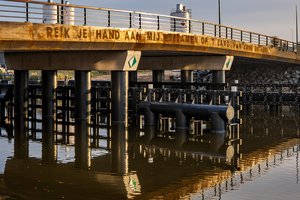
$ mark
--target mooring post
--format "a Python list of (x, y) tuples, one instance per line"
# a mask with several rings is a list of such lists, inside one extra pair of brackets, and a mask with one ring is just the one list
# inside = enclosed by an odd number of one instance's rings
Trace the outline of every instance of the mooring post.
[(154, 86), (153, 84), (154, 88), (160, 88), (161, 86), (161, 84), (158, 84), (164, 82), (164, 70), (153, 70), (152, 75), (152, 80), (154, 84)]
[(124, 71), (112, 71), (111, 74), (112, 89), (111, 94), (111, 120), (112, 126), (117, 125), (124, 125), (126, 128), (128, 125), (128, 72)]
[(55, 136), (54, 131), (55, 133), (54, 126), (55, 108), (54, 104), (55, 100), (55, 96), (57, 85), (57, 71), (53, 70), (49, 70), (45, 71), (42, 71), (42, 140), (42, 146), (43, 144), (42, 153), (42, 157), (43, 161), (50, 162), (54, 161), (56, 157), (54, 147), (55, 149), (55, 142), (54, 140)]
[(90, 125), (91, 105), (91, 76), (90, 71), (75, 71), (75, 159), (76, 157), (75, 164), (76, 166), (82, 168), (88, 168), (90, 163), (89, 146)]

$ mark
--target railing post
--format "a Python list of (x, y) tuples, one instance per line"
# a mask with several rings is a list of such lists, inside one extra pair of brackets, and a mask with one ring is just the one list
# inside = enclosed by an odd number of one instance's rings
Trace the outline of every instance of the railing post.
[(261, 41), (261, 37), (262, 36), (258, 35), (258, 45), (260, 45)]
[(129, 13), (129, 28), (132, 28), (132, 13)]
[(191, 33), (191, 20), (189, 20), (189, 33)]
[(252, 33), (250, 31), (250, 43), (252, 43)]
[(173, 20), (174, 30), (175, 33), (176, 31), (176, 20), (177, 19), (173, 18), (174, 22)]
[(161, 17), (157, 16), (157, 30), (160, 30), (160, 18)]
[(216, 34), (217, 30), (217, 27), (218, 26), (214, 25), (214, 34), (215, 38), (217, 35), (217, 32)]
[(87, 25), (87, 10), (88, 9), (84, 8), (84, 25)]
[(268, 39), (269, 39), (267, 35), (266, 37), (266, 46), (268, 46)]
[[(60, 21), (61, 19), (60, 23), (63, 24), (64, 24), (64, 8), (65, 7), (61, 6), (61, 10), (60, 14), (61, 12)], [(61, 4), (64, 4), (64, 1), (62, 0)]]
[(57, 8), (57, 24), (60, 24), (60, 9), (58, 5)]
[(206, 34), (205, 33), (205, 24), (206, 23), (202, 22), (202, 35)]
[(292, 47), (293, 53), (295, 50), (295, 45), (296, 44), (292, 43)]
[(142, 17), (140, 13), (139, 15), (139, 29), (143, 28), (142, 27)]
[(233, 38), (233, 28), (231, 28), (231, 41)]
[(29, 4), (30, 3), (26, 2), (26, 22), (29, 22)]
[(241, 29), (240, 33), (241, 31), (241, 41), (243, 41), (243, 31)]
[(108, 14), (108, 27), (112, 26), (111, 25), (111, 11), (109, 9)]
[(228, 36), (228, 27), (225, 28), (226, 34), (225, 35), (227, 40)]

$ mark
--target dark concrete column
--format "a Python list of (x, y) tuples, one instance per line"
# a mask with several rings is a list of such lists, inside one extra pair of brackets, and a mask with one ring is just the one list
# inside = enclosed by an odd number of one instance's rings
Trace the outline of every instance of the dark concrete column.
[(181, 70), (181, 82), (184, 83), (192, 83), (193, 81), (193, 70)]
[(111, 165), (111, 169), (113, 173), (124, 174), (128, 173), (128, 167), (127, 148), (127, 141), (128, 135), (127, 128), (126, 128), (122, 125), (113, 125), (111, 131)]
[(112, 71), (111, 74), (112, 89), (111, 94), (111, 118), (112, 126), (117, 125), (124, 125), (126, 128), (128, 125), (128, 72), (122, 71)]
[(55, 106), (54, 107), (55, 101), (55, 94), (57, 86), (57, 72), (53, 70), (49, 71), (42, 71), (42, 138), (43, 136), (42, 144), (43, 148), (42, 149), (42, 160), (45, 162), (50, 163), (55, 161), (56, 159), (55, 141), (54, 140), (55, 136), (54, 132), (55, 132), (54, 128)]
[(27, 139), (26, 122), (28, 103), (28, 71), (26, 70), (16, 70), (14, 76), (15, 74), (14, 81), (14, 132), (14, 136), (20, 138), (18, 139), (23, 140)]
[(82, 168), (88, 168), (90, 163), (89, 146), (90, 123), (91, 105), (91, 82), (90, 71), (75, 71), (75, 166)]
[(152, 75), (152, 80), (154, 84), (154, 88), (159, 88), (160, 86), (159, 84), (155, 84), (155, 83), (159, 83), (164, 82), (164, 70), (153, 70)]
[(128, 71), (129, 79), (129, 84), (134, 83), (132, 82), (137, 82), (137, 71), (130, 71), (129, 73)]
[(225, 71), (223, 70), (213, 70), (212, 73), (212, 82), (215, 83), (226, 83), (225, 75)]

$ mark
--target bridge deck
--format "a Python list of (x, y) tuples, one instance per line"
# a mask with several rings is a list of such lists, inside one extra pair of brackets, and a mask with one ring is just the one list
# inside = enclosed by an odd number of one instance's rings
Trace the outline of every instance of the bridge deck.
[[(284, 40), (273, 37), (215, 24), (207, 23), (196, 20), (148, 13), (141, 13), (130, 11), (126, 11), (70, 5), (32, 1), (24, 2), (17, 0), (7, 0), (5, 5), (0, 5), (6, 9), (0, 11), (0, 51), (9, 52), (28, 52), (45, 51), (49, 52), (58, 51), (114, 51), (118, 50), (133, 51), (142, 51), (142, 57), (151, 57), (155, 58), (169, 55), (176, 56), (180, 55), (191, 56), (214, 55), (228, 55), (240, 58), (247, 58), (268, 61), (283, 62), (293, 64), (300, 64), (300, 57), (297, 51), (297, 44)], [(58, 11), (56, 17), (57, 23), (53, 24), (42, 24), (43, 14), (39, 12), (44, 10), (45, 5), (58, 7), (70, 8), (74, 9), (75, 16), (68, 21), (66, 17), (65, 21), (60, 20), (66, 16)], [(104, 18), (99, 18), (100, 24), (94, 23), (91, 18), (86, 17), (89, 12), (103, 14)], [(177, 27), (176, 20), (183, 21), (188, 24), (184, 30)], [(13, 13), (15, 8), (19, 8), (17, 14)], [(40, 10), (38, 12), (34, 12), (30, 10)], [(172, 21), (176, 24), (172, 28)], [(84, 11), (83, 15), (77, 16)], [(70, 24), (61, 24), (65, 22)], [(159, 58), (155, 59), (159, 62)]]

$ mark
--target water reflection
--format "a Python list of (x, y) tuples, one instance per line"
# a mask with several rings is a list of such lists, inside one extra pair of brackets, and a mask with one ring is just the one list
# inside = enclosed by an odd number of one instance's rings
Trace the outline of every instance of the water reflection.
[[(240, 131), (231, 129), (225, 134), (216, 134), (190, 135), (179, 133), (166, 133), (158, 132), (152, 127), (143, 131), (129, 130), (119, 126), (113, 127), (109, 130), (102, 130), (90, 137), (81, 138), (81, 142), (77, 142), (81, 136), (75, 135), (75, 150), (71, 149), (76, 157), (74, 161), (57, 162), (62, 159), (58, 153), (57, 147), (62, 148), (69, 148), (68, 144), (60, 144), (59, 140), (55, 140), (55, 133), (43, 131), (42, 150), (42, 158), (29, 156), (29, 142), (27, 138), (15, 136), (14, 141), (14, 156), (6, 160), (4, 177), (0, 177), (3, 181), (0, 185), (0, 190), (5, 187), (8, 196), (14, 196), (25, 199), (56, 199), (60, 198), (73, 199), (125, 199), (129, 198), (148, 199), (174, 199), (185, 198), (208, 199), (216, 197), (221, 198), (226, 191), (235, 190), (250, 180), (254, 180), (263, 175), (277, 166), (284, 165), (286, 158), (295, 158), (293, 177), (299, 184), (299, 139), (294, 139), (296, 130), (292, 131), (293, 127), (283, 127), (284, 134), (273, 133), (269, 125), (267, 134), (265, 128), (257, 121), (249, 124), (250, 119), (246, 119), (247, 125), (241, 126)], [(67, 141), (71, 141), (73, 136), (69, 135)]]

